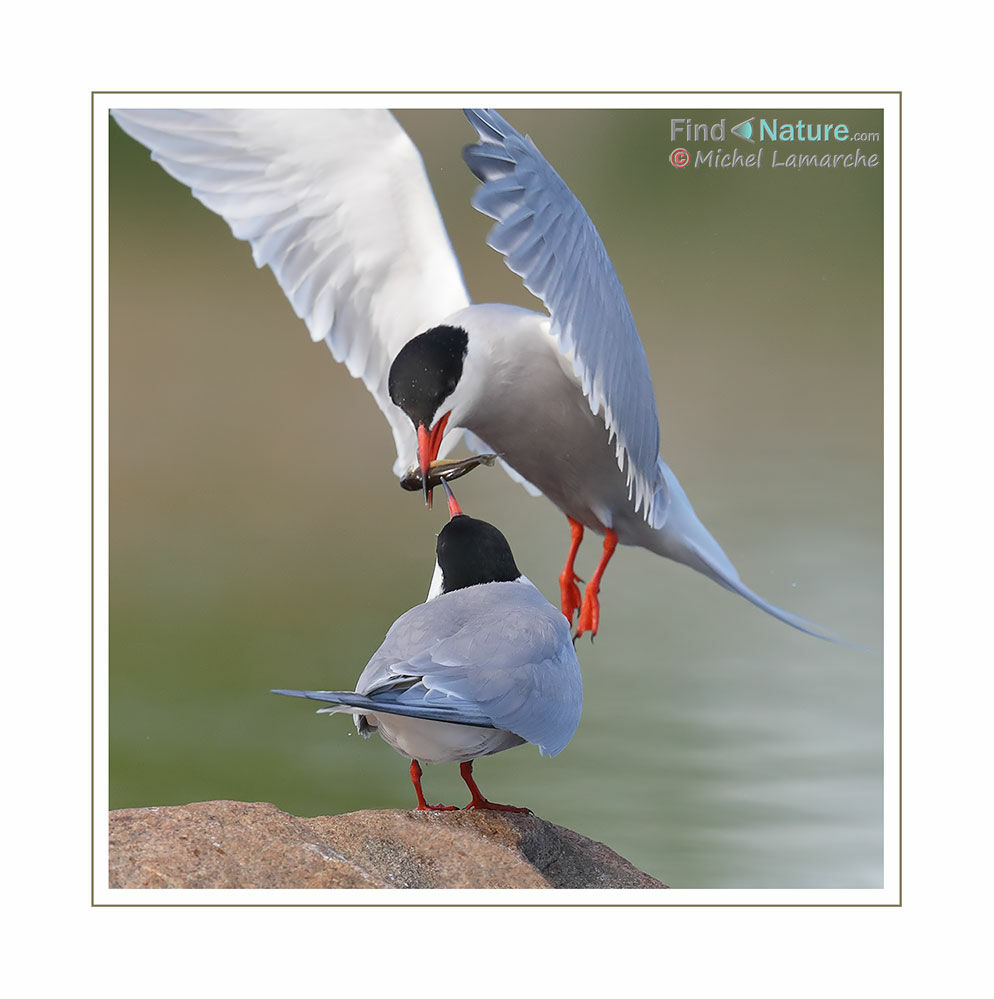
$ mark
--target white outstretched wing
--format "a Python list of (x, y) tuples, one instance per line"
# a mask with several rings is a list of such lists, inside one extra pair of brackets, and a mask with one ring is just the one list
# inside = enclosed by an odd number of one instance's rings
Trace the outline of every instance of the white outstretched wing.
[[(113, 110), (113, 116), (124, 131), (149, 148), (166, 171), (191, 188), (195, 197), (226, 220), (236, 237), (250, 242), (257, 267), (269, 266), (298, 316), (305, 320), (313, 341), (325, 340), (335, 358), (368, 387), (391, 425), (398, 455), (393, 471), (400, 476), (414, 460), (416, 441), (411, 423), (389, 398), (387, 380), (391, 360), (408, 340), (470, 302), (418, 151), (391, 114), (384, 110), (231, 110)], [(445, 452), (450, 451), (460, 435), (447, 434)]]
[(606, 426), (615, 442), (618, 465), (627, 474), (629, 489), (636, 506), (651, 524), (655, 497), (662, 484), (658, 475), (659, 422), (647, 359), (619, 280), (596, 229), (578, 200), (527, 136), (522, 136), (495, 111), (477, 109), (464, 112), (482, 141), (463, 150), (466, 163), (483, 183), (472, 200), (474, 207), (498, 221), (489, 234), (488, 243), (504, 256), (508, 267), (522, 278), (526, 288), (541, 299), (551, 315), (551, 333), (564, 355), (569, 358), (594, 414), (603, 409)]

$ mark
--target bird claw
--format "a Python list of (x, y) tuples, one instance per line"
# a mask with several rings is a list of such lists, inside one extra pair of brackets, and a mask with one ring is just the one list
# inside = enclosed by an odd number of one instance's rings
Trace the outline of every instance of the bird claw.
[(419, 804), (415, 810), (418, 811), (439, 811), (458, 810), (458, 806), (454, 806), (438, 804), (434, 805), (425, 803), (427, 804)]
[(599, 622), (599, 601), (596, 593), (592, 593), (588, 590), (581, 608), (577, 625), (576, 638), (587, 632), (591, 634), (591, 640), (597, 634)]

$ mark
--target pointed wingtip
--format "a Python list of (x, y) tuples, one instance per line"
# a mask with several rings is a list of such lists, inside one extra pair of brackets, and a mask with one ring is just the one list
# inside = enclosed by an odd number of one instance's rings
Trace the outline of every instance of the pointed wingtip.
[(498, 128), (494, 122), (506, 123), (491, 109), (471, 108), (462, 110), (467, 119), (477, 132), (481, 140), (492, 142), (499, 142), (506, 137)]

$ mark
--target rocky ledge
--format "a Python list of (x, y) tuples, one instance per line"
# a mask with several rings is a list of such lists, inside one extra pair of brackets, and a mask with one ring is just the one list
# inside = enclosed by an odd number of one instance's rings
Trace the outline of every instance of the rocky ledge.
[(110, 812), (110, 888), (666, 888), (602, 844), (532, 815), (484, 811), (424, 812), (395, 810), (358, 812), (311, 818), (295, 817), (267, 803), (212, 801), (179, 806), (126, 809)]

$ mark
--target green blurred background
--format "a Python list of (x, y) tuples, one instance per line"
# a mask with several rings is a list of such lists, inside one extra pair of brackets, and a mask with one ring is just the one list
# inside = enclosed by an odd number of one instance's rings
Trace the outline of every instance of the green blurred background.
[[(317, 717), (306, 703), (269, 695), (269, 687), (350, 688), (395, 617), (426, 596), (444, 503), (430, 513), (392, 479), (392, 435), (366, 390), (309, 337), (268, 271), (256, 271), (248, 248), (112, 123), (110, 138), (110, 807), (119, 808), (221, 798), (270, 801), (301, 816), (413, 805), (405, 761), (379, 740), (360, 740), (348, 717)], [(743, 111), (501, 110), (518, 129), (528, 132), (592, 214), (626, 290), (650, 361), (661, 415), (662, 450), (703, 518), (751, 587), (865, 647), (882, 648), (882, 170), (676, 170), (668, 163), (670, 117), (740, 121)], [(605, 578), (600, 635), (578, 645), (586, 690), (583, 720), (571, 746), (551, 762), (529, 746), (479, 762), (475, 772), (489, 798), (527, 805), (543, 817), (601, 841), (674, 887), (873, 887), (882, 884), (882, 657), (820, 642), (788, 628), (683, 567), (636, 549), (620, 549)], [(422, 155), (473, 299), (539, 307), (484, 241), (491, 222), (469, 206), (475, 184), (459, 153), (476, 136), (458, 110), (397, 112)], [(549, 502), (531, 498), (498, 470), (482, 469), (458, 484), (462, 507), (501, 526), (521, 568), (555, 604), (568, 535), (566, 520)], [(780, 118), (848, 122), (852, 131), (883, 131), (879, 111), (782, 112)], [(428, 798), (462, 804), (467, 795), (454, 765), (426, 768)], [(601, 548), (592, 535), (582, 547), (577, 570), (588, 578)]]

